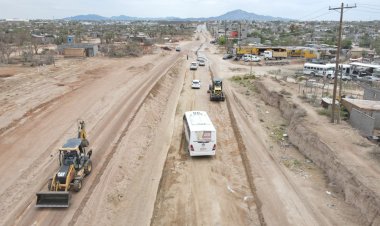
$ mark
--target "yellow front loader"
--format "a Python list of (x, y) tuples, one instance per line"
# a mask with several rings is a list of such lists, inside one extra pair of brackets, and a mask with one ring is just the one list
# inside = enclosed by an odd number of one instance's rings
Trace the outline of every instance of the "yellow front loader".
[(58, 170), (48, 182), (48, 192), (37, 192), (37, 198), (36, 207), (50, 207), (54, 208), (59, 207), (68, 207), (70, 199), (70, 190), (77, 192), (82, 188), (82, 181), (86, 175), (90, 175), (92, 168), (92, 162), (90, 158), (92, 154), (92, 149), (86, 154), (86, 147), (88, 147), (89, 143), (86, 137), (86, 133), (84, 127), (85, 125), (83, 121), (79, 121), (78, 134), (78, 138), (70, 138), (59, 150), (59, 158), (60, 166)]

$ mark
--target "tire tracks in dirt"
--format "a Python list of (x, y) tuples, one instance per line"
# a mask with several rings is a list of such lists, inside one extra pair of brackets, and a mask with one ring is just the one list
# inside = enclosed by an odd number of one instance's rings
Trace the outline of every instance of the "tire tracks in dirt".
[[(63, 137), (59, 137), (52, 141), (47, 147), (27, 168), (22, 171), (20, 179), (16, 183), (12, 184), (7, 188), (4, 191), (1, 195), (0, 198), (4, 202), (8, 202), (7, 197), (12, 197), (12, 193), (17, 193), (22, 194), (22, 191), (28, 188), (35, 186), (42, 190), (46, 187), (46, 183), (53, 173), (47, 173), (53, 171), (55, 167), (56, 162), (51, 159), (57, 159), (58, 153), (54, 150), (62, 141)], [(18, 208), (11, 211), (19, 214), (16, 216), (12, 216), (8, 219), (6, 219), (6, 222), (10, 222), (16, 219), (16, 222), (28, 211), (30, 206), (32, 206), (35, 199), (35, 194), (29, 194), (28, 201), (24, 205), (16, 207)], [(54, 105), (58, 101), (64, 100), (70, 96), (74, 96), (75, 91), (83, 87), (88, 79), (80, 81), (83, 85), (76, 88), (68, 92), (49, 101), (42, 104), (46, 109)], [(75, 128), (76, 124), (71, 124), (65, 127), (63, 134), (67, 134)], [(0, 211), (1, 215), (6, 215), (6, 212), (10, 210), (9, 208), (2, 208)], [(40, 114), (45, 113), (39, 109), (36, 114), (30, 117), (35, 117)], [(11, 203), (16, 201), (13, 199), (9, 201), (8, 207), (9, 206), (13, 205)], [(101, 132), (108, 124), (104, 124), (102, 129), (97, 130)], [(98, 137), (100, 134), (93, 134), (93, 137)], [(110, 116), (115, 117), (117, 112)], [(144, 72), (137, 72), (136, 75), (137, 75)], [(20, 198), (23, 196), (21, 195), (17, 196)], [(31, 180), (31, 178), (35, 178), (35, 180)], [(97, 153), (93, 155), (94, 158)], [(92, 77), (90, 80), (94, 80)], [(35, 183), (39, 183), (36, 186)], [(136, 77), (135, 75), (132, 77)]]
[[(283, 167), (281, 167), (275, 159), (275, 157), (272, 152), (268, 151), (267, 152), (255, 153), (257, 156), (263, 155), (267, 156), (268, 160), (267, 165), (274, 169), (277, 173), (284, 180), (286, 184), (286, 188), (289, 189), (288, 193), (289, 197), (291, 197), (295, 200), (291, 208), (298, 214), (293, 214), (294, 217), (303, 216), (299, 218), (298, 223), (303, 224), (306, 222), (313, 224), (317, 222), (322, 225), (329, 225), (329, 222), (325, 219), (321, 213), (312, 206), (302, 190), (297, 185), (294, 181), (285, 171)], [(243, 104), (242, 104), (240, 99), (236, 96), (235, 91), (227, 88), (229, 94), (233, 100), (229, 105), (233, 105), (234, 111), (239, 110), (240, 118), (248, 120), (249, 112)], [(245, 128), (245, 131), (251, 130), (251, 133), (257, 136), (253, 128), (249, 124), (251, 123), (246, 123), (249, 129)], [(245, 155), (246, 161), (250, 162), (249, 165), (253, 164), (252, 161), (252, 154), (251, 157), (251, 162), (245, 149)], [(283, 211), (285, 216), (290, 213)], [(264, 218), (264, 214), (261, 210), (261, 214)], [(240, 136), (243, 142), (244, 142), (243, 138)], [(252, 168), (249, 169), (252, 173)], [(232, 112), (232, 106), (230, 108)], [(235, 125), (238, 125), (237, 121)], [(296, 222), (292, 222), (291, 224)]]
[[(267, 225), (266, 224), (265, 219), (262, 212), (262, 203), (258, 196), (256, 191), (256, 187), (254, 183), (254, 177), (251, 172), (252, 172), (252, 170), (248, 159), (246, 147), (243, 140), (239, 129), (237, 125), (236, 119), (233, 113), (230, 101), (229, 97), (226, 96), (227, 107), (232, 126), (235, 136), (239, 150), (239, 151), (243, 164), (247, 178), (248, 183), (249, 183), (252, 194), (255, 196), (255, 201), (257, 208), (257, 213), (259, 217), (260, 223), (263, 226)], [(211, 67), (209, 67), (210, 75), (212, 80), (214, 79), (214, 75), (213, 71)], [(224, 89), (226, 86), (226, 84), (224, 84)], [(226, 94), (226, 89), (224, 91)], [(235, 98), (234, 99), (236, 102)]]
[(47, 109), (52, 105), (58, 102), (66, 97), (66, 96), (71, 94), (80, 89), (87, 84), (87, 81), (99, 79), (101, 77), (85, 77), (87, 78), (65, 85), (71, 88), (67, 91), (62, 94), (38, 105), (32, 108), (25, 112), (22, 116), (18, 118), (13, 120), (11, 123), (6, 126), (2, 128), (0, 128), (0, 136), (4, 135), (5, 133), (21, 124), (26, 118), (31, 117), (35, 117), (39, 114), (43, 112)]
[[(162, 169), (162, 174), (159, 183), (156, 195), (156, 199), (154, 205), (153, 213), (150, 221), (150, 225), (153, 226), (154, 224), (155, 217), (157, 216), (159, 207), (159, 203), (163, 202), (164, 197), (160, 195), (162, 188), (167, 187), (165, 186), (169, 183), (168, 179), (169, 178), (164, 176), (165, 170), (169, 168), (169, 164), (170, 164), (168, 160), (170, 155), (174, 152), (177, 151), (181, 154), (181, 149), (183, 146), (185, 138), (186, 137), (182, 136), (181, 139), (179, 146), (177, 148), (172, 145), (170, 145), (170, 147), (167, 153), (164, 165)], [(186, 71), (185, 74), (184, 79), (182, 84), (181, 95), (185, 92), (184, 88), (186, 79), (188, 79), (189, 75), (188, 71)], [(176, 116), (180, 106), (178, 102), (176, 110)], [(192, 73), (193, 80), (195, 76), (195, 72)]]
[[(192, 159), (188, 157), (188, 153), (184, 151), (184, 137), (182, 132), (180, 112), (184, 110), (194, 110), (196, 106), (207, 109), (212, 108), (211, 117), (214, 115), (216, 124), (223, 124), (224, 117), (230, 117), (223, 103), (214, 103), (208, 101), (207, 95), (201, 94), (202, 102), (197, 102), (195, 97), (187, 88), (184, 83), (180, 96), (188, 96), (187, 101), (181, 102), (177, 107), (175, 131), (170, 148), (167, 155), (163, 173), (157, 193), (154, 211), (151, 221), (151, 226), (155, 225), (170, 224), (178, 225), (185, 224), (219, 224), (227, 220), (225, 217), (233, 213), (232, 218), (238, 220), (239, 224), (257, 224), (266, 225), (261, 213), (260, 205), (256, 196), (255, 190), (252, 177), (247, 176), (246, 179), (240, 177), (236, 178), (237, 175), (241, 175), (245, 170), (248, 176), (250, 174), (241, 163), (248, 165), (242, 156), (241, 150), (244, 145), (239, 139), (229, 144), (228, 140), (222, 141), (218, 141), (222, 144), (219, 155), (210, 159), (206, 158), (196, 158)], [(235, 140), (236, 132), (229, 129), (224, 138)], [(222, 200), (214, 201), (201, 196), (208, 195), (203, 192), (209, 192), (210, 198), (216, 195)], [(246, 203), (246, 196), (249, 200), (252, 194), (255, 197)], [(209, 67), (208, 74), (212, 77), (212, 72)], [(240, 202), (242, 194), (244, 198), (244, 202)], [(225, 113), (219, 117), (217, 112)], [(182, 193), (179, 197), (175, 196), (178, 192)], [(197, 173), (206, 173), (203, 177)], [(236, 141), (240, 142), (240, 145), (236, 145)], [(207, 208), (207, 211), (202, 211), (203, 208)], [(232, 118), (230, 123), (234, 124)], [(182, 137), (178, 137), (180, 133)], [(165, 208), (167, 212), (163, 211)], [(248, 182), (244, 181), (252, 180)]]
[[(97, 185), (100, 181), (103, 174), (109, 163), (118, 149), (119, 145), (125, 136), (134, 119), (146, 100), (149, 96), (149, 94), (153, 93), (157, 87), (159, 82), (181, 59), (179, 58), (168, 68), (157, 78), (152, 77), (150, 81), (140, 88), (136, 95), (139, 96), (143, 96), (142, 100), (138, 101), (137, 107), (128, 122), (124, 129), (123, 129), (116, 142), (112, 147), (111, 151), (107, 155), (104, 162), (101, 167), (93, 182), (89, 187), (88, 192), (82, 200), (78, 208), (75, 212), (72, 218), (68, 224), (69, 226), (75, 225), (78, 219), (91, 196)], [(119, 120), (122, 121), (125, 119), (121, 117)]]
[[(95, 176), (98, 170), (99, 165), (101, 168), (107, 155), (111, 146), (113, 146), (113, 141), (117, 139), (115, 136), (116, 131), (121, 131), (122, 129), (123, 122), (132, 118), (133, 117), (124, 117), (127, 113), (127, 116), (133, 114), (125, 110), (123, 106), (128, 104), (132, 106), (128, 109), (133, 109), (133, 108), (139, 100), (143, 99), (142, 104), (151, 91), (160, 80), (162, 76), (166, 74), (177, 61), (175, 57), (172, 57), (168, 59), (154, 71), (150, 72), (147, 79), (142, 79), (137, 76), (133, 75), (133, 78), (137, 78), (135, 82), (139, 82), (142, 84), (130, 87), (132, 95), (126, 95), (122, 99), (117, 101), (117, 106), (112, 106), (111, 110), (107, 113), (105, 118), (96, 119), (95, 129), (90, 130), (87, 132), (94, 133), (90, 136), (95, 140), (104, 133), (107, 139), (102, 138), (103, 142), (98, 142), (100, 151), (93, 154), (93, 160), (95, 160), (93, 176)], [(49, 222), (50, 225), (55, 222), (59, 222), (66, 217), (67, 214), (75, 213), (73, 209), (65, 211), (36, 211), (29, 207), (34, 206), (35, 194), (30, 194), (30, 198), (24, 199), (26, 207), (17, 208), (20, 209), (12, 212), (19, 215), (15, 216), (10, 214), (7, 220), (8, 224), (12, 224), (16, 218), (15, 222), (22, 221), (24, 222), (29, 221), (37, 220), (42, 222)], [(35, 172), (35, 177), (41, 177), (33, 182), (40, 183), (37, 185), (40, 189), (44, 189), (46, 184), (47, 179), (43, 179), (42, 177), (50, 177), (53, 173), (55, 166), (53, 166), (56, 162), (50, 160), (50, 157), (46, 158), (46, 157), (58, 144), (59, 139), (50, 144), (49, 147), (40, 155), (44, 158), (38, 158), (28, 169), (27, 173)], [(85, 185), (83, 193), (74, 194), (79, 202), (88, 189), (86, 183), (90, 186), (94, 180), (90, 177), (84, 181)], [(137, 74), (146, 73), (145, 69), (144, 71), (137, 72)], [(119, 114), (120, 109), (124, 109), (124, 113)], [(67, 130), (71, 130), (73, 125), (69, 125)], [(128, 86), (123, 86), (124, 83), (119, 86), (128, 88)], [(114, 120), (118, 120), (119, 123), (112, 122)], [(108, 134), (103, 130), (109, 130)], [(39, 170), (33, 168), (39, 166)], [(80, 203), (74, 205), (80, 205), (81, 201)], [(41, 176), (41, 171), (43, 175)]]

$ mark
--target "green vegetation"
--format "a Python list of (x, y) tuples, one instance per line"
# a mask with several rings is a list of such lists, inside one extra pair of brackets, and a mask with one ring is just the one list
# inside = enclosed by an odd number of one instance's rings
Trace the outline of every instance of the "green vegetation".
[(250, 75), (251, 74), (247, 74), (243, 75), (239, 75), (233, 76), (230, 80), (240, 85), (241, 86), (248, 88), (248, 90), (255, 92), (259, 92), (258, 91), (256, 87), (254, 82), (256, 78), (256, 76), (254, 74)]
[(226, 38), (224, 36), (220, 36), (222, 37), (219, 37), (218, 42), (219, 45), (225, 45), (226, 43)]
[(372, 45), (375, 50), (376, 54), (380, 55), (380, 39), (379, 37), (375, 39), (372, 43)]
[(272, 131), (270, 136), (276, 141), (282, 141), (283, 139), (283, 135), (285, 132), (285, 127), (283, 126), (277, 126), (279, 127), (274, 127), (273, 126)]
[(351, 49), (352, 47), (352, 40), (348, 39), (343, 39), (341, 45), (343, 49)]
[(323, 115), (331, 117), (331, 110), (326, 109), (324, 108), (320, 109), (318, 109), (317, 112), (319, 115)]

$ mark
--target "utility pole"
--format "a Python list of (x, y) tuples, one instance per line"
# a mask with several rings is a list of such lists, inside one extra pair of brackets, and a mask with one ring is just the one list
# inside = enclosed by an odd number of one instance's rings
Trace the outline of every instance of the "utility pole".
[(240, 28), (239, 35), (239, 50), (241, 47), (241, 21), (239, 21)]
[(226, 53), (228, 53), (228, 45), (227, 30), (227, 20), (224, 21), (225, 25), (225, 37), (224, 35), (225, 41), (225, 45)]
[(336, 58), (336, 63), (334, 81), (333, 95), (332, 106), (332, 115), (331, 122), (334, 123), (335, 123), (335, 105), (336, 95), (337, 85), (337, 81), (339, 66), (339, 59), (341, 47), (342, 26), (343, 16), (343, 10), (347, 8), (356, 8), (356, 3), (355, 6), (348, 6), (347, 4), (345, 7), (343, 3), (341, 3), (341, 7), (339, 7), (333, 8), (329, 7), (329, 10), (335, 10), (340, 9), (340, 21), (338, 39), (337, 49)]

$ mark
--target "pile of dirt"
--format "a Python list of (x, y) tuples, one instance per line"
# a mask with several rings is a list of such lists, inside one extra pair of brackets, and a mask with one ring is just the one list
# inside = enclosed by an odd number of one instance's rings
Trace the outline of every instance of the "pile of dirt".
[(269, 89), (263, 82), (257, 82), (256, 86), (262, 99), (268, 104), (279, 109), (282, 113), (284, 118), (289, 121), (288, 133), (290, 141), (308, 158), (317, 164), (326, 174), (329, 179), (335, 186), (337, 192), (342, 192), (346, 202), (359, 209), (362, 215), (360, 222), (367, 225), (380, 225), (380, 198), (377, 190), (366, 183), (364, 176), (357, 173), (351, 169), (353, 163), (348, 164), (337, 154), (337, 150), (330, 146), (326, 141), (322, 140), (320, 135), (309, 127), (304, 119), (306, 115), (306, 111), (280, 93)]

